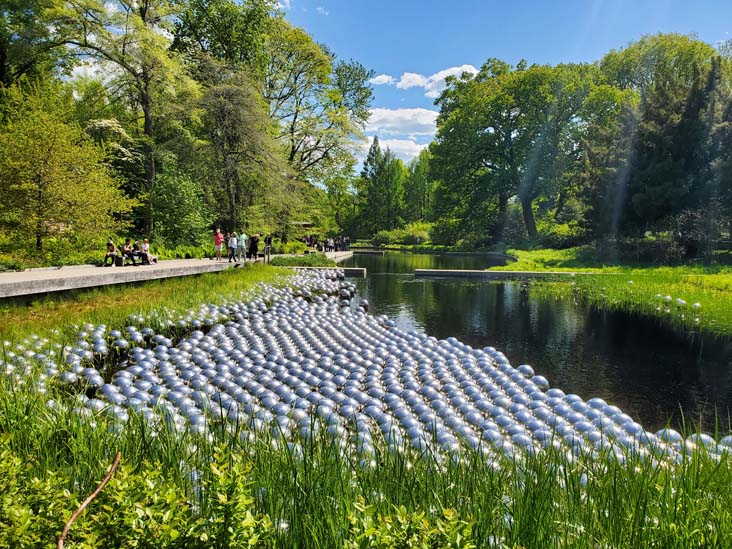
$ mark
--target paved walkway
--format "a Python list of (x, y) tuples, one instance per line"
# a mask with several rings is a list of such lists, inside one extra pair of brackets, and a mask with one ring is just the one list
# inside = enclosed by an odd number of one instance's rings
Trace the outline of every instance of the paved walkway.
[[(17, 272), (0, 273), (0, 298), (24, 296), (53, 292), (143, 281), (216, 272), (235, 267), (242, 267), (239, 263), (206, 259), (188, 259), (160, 261), (156, 264), (143, 266), (107, 267), (100, 267), (89, 265), (82, 265), (35, 269)], [(352, 255), (352, 252), (329, 252), (327, 256), (337, 262), (343, 261)]]

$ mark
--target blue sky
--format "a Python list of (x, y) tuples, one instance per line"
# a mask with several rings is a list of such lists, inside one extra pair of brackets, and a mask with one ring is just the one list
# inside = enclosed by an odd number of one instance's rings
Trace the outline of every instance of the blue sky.
[(367, 135), (374, 135), (407, 161), (433, 138), (435, 113), (434, 98), (444, 84), (444, 75), (478, 68), (490, 56), (514, 63), (523, 58), (530, 63), (549, 63), (595, 61), (611, 49), (620, 48), (643, 35), (664, 32), (692, 33), (712, 44), (732, 37), (732, 0), (515, 0), (511, 2), (488, 0), (279, 0), (288, 20), (310, 33), (315, 40), (327, 44), (340, 58), (353, 59), (374, 70), (379, 77), (374, 83), (375, 97)]

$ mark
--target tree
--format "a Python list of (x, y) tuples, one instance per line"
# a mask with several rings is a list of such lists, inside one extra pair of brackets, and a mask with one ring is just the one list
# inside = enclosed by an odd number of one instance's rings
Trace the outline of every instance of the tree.
[[(441, 195), (458, 207), (448, 217), (472, 217), (474, 231), (491, 231), (500, 239), (509, 200), (515, 196), (519, 201), (527, 232), (533, 239), (537, 234), (534, 209), (536, 198), (543, 197), (555, 198), (567, 167), (571, 164), (575, 151), (573, 139), (577, 116), (591, 79), (591, 69), (585, 66), (561, 65), (557, 67), (539, 66), (526, 67), (522, 62), (513, 69), (503, 62), (491, 58), (473, 79), (452, 80), (449, 87), (438, 100), (441, 110), (436, 141), (432, 149), (435, 180), (440, 179)], [(487, 217), (488, 210), (496, 213)]]
[(401, 160), (396, 158), (393, 152), (387, 149), (383, 151), (376, 136), (371, 145), (361, 172), (359, 204), (359, 224), (362, 234), (368, 235), (383, 230), (390, 230), (403, 225), (402, 211), (403, 207), (404, 182), (409, 172)]
[(91, 57), (101, 64), (111, 66), (116, 75), (115, 82), (124, 91), (131, 106), (142, 113), (141, 142), (145, 161), (144, 188), (140, 190), (140, 196), (146, 206), (143, 210), (142, 229), (150, 234), (154, 224), (154, 214), (151, 208), (150, 198), (154, 191), (157, 167), (156, 150), (156, 124), (162, 105), (172, 103), (179, 90), (195, 85), (186, 76), (186, 72), (179, 58), (169, 51), (174, 11), (171, 0), (115, 0), (109, 5), (103, 0), (90, 0), (79, 3), (69, 3), (57, 16), (59, 27), (58, 32), (67, 44), (77, 49), (77, 53)]
[(51, 237), (61, 240), (85, 243), (98, 241), (100, 235), (109, 234), (122, 226), (119, 215), (128, 213), (134, 204), (122, 192), (104, 164), (105, 154), (77, 124), (70, 120), (73, 112), (68, 94), (55, 87), (34, 87), (25, 92), (16, 86), (3, 91), (4, 108), (0, 126), (0, 209), (4, 228), (26, 247), (33, 248), (37, 256), (43, 257), (45, 242)]
[(691, 36), (672, 33), (648, 35), (620, 50), (612, 50), (604, 56), (600, 63), (601, 69), (609, 84), (625, 89), (650, 90), (655, 84), (691, 82), (699, 68), (708, 69), (716, 52), (712, 46)]
[(171, 48), (193, 57), (206, 56), (212, 57), (226, 64), (231, 68), (245, 68), (258, 77), (263, 75), (267, 63), (266, 44), (266, 36), (276, 8), (275, 3), (270, 0), (249, 0), (239, 3), (229, 0), (183, 0), (177, 14), (175, 26), (175, 37)]
[(430, 176), (430, 154), (428, 149), (424, 149), (420, 153), (408, 166), (410, 172), (404, 183), (404, 216), (406, 222), (420, 221), (429, 219), (432, 212), (432, 208), (434, 195), (434, 184)]
[(50, 73), (60, 61), (65, 53), (61, 47), (64, 43), (52, 31), (52, 22), (49, 15), (58, 4), (57, 0), (1, 0), (0, 5), (0, 87), (8, 87), (25, 75), (32, 78)]
[(262, 191), (269, 195), (276, 194), (277, 185), (292, 185), (284, 176), (287, 169), (270, 135), (271, 122), (267, 115), (266, 107), (254, 85), (238, 71), (207, 89), (201, 103), (205, 112), (203, 120), (213, 161), (209, 168), (210, 172), (219, 175), (220, 185), (213, 185), (214, 195), (224, 207), (220, 221), (227, 226), (238, 227), (244, 210), (254, 205), (257, 194)]
[(334, 56), (325, 47), (314, 42), (310, 36), (301, 29), (292, 27), (283, 20), (276, 20), (268, 39), (269, 62), (266, 73), (263, 94), (269, 105), (269, 113), (279, 125), (278, 138), (285, 148), (288, 161), (300, 179), (312, 181), (322, 180), (333, 167), (344, 165), (343, 156), (352, 156), (368, 116), (372, 93), (368, 81), (374, 74), (355, 61), (340, 61), (334, 64)]

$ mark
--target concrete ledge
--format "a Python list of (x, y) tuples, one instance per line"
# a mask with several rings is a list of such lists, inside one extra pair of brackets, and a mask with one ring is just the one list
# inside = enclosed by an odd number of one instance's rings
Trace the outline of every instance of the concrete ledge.
[(16, 297), (110, 285), (121, 284), (223, 271), (239, 265), (226, 262), (217, 262), (209, 260), (174, 260), (170, 261), (162, 261), (156, 265), (144, 266), (109, 267), (79, 266), (72, 268), (27, 271), (16, 273), (3, 273), (0, 277), (0, 298)]
[(354, 252), (349, 250), (350, 251), (328, 252), (325, 253), (326, 257), (338, 263), (342, 262), (353, 257)]
[(373, 250), (359, 249), (352, 252), (355, 255), (365, 255), (384, 256), (385, 252), (384, 250)]
[(576, 274), (571, 272), (533, 271), (500, 271), (478, 270), (452, 270), (430, 269), (416, 269), (414, 273), (414, 277), (430, 277), (476, 279), (509, 280), (543, 279), (564, 278), (572, 278)]

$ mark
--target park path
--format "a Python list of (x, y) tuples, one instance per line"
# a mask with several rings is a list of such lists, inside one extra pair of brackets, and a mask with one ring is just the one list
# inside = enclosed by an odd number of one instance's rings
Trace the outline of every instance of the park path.
[[(225, 261), (216, 261), (208, 259), (182, 259), (180, 260), (164, 260), (152, 265), (116, 267), (100, 267), (89, 265), (81, 265), (34, 269), (22, 271), (0, 273), (0, 298), (27, 296), (52, 292), (128, 283), (222, 271), (231, 268), (240, 268), (242, 264)], [(352, 252), (327, 252), (327, 256), (338, 263), (352, 256)]]

